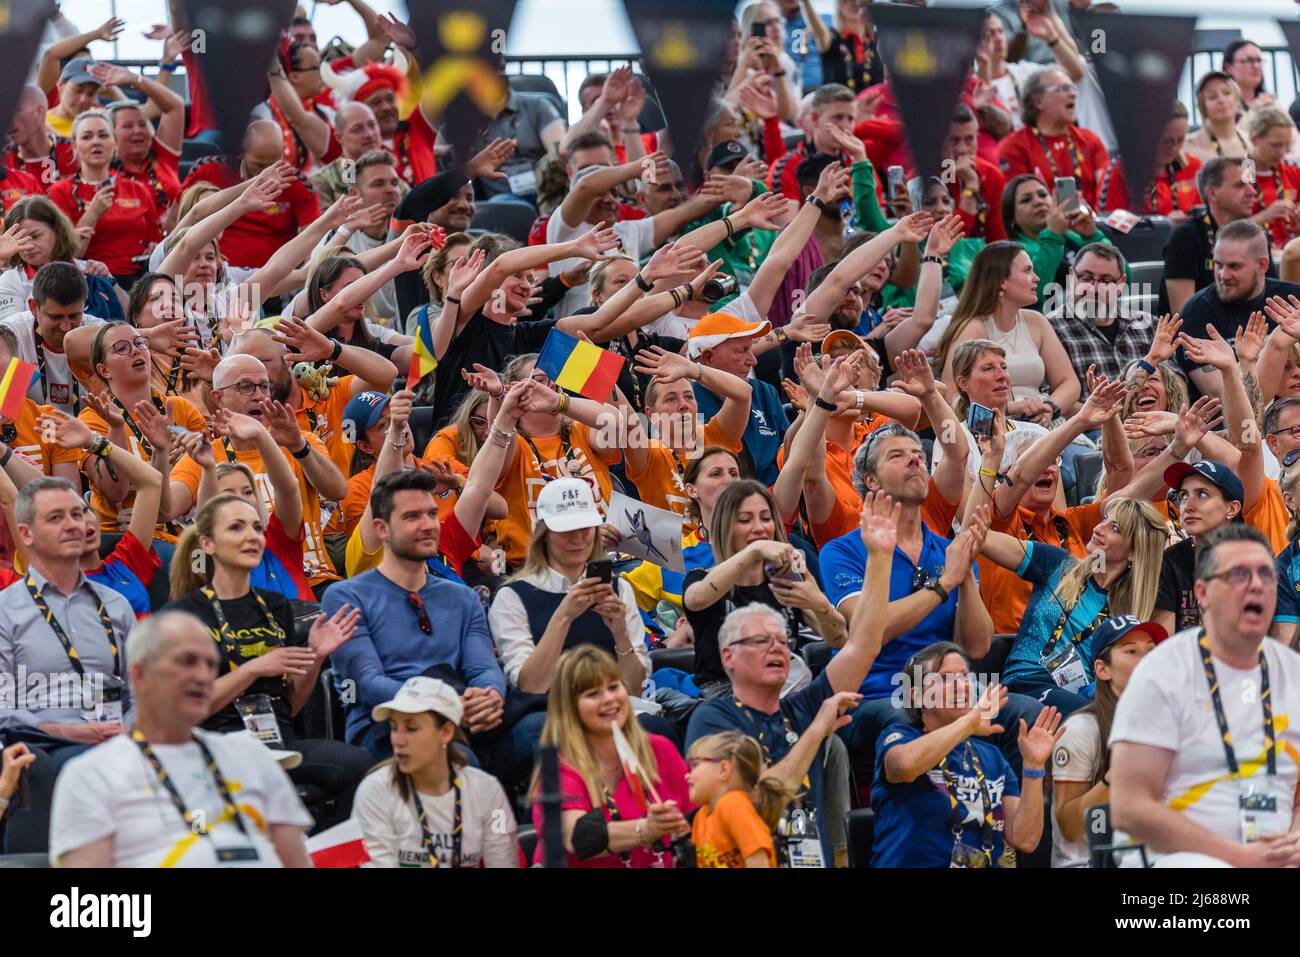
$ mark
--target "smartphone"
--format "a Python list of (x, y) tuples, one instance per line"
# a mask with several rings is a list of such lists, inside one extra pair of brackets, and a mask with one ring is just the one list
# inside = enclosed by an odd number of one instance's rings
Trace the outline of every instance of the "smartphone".
[(191, 431), (175, 424), (168, 426), (168, 431), (177, 436), (186, 437), (193, 434)]
[(887, 172), (887, 192), (886, 201), (891, 201), (894, 196), (900, 191), (904, 189), (906, 180), (904, 168), (899, 165), (893, 165), (888, 167)]
[(1077, 187), (1075, 177), (1056, 177), (1054, 181), (1054, 193), (1057, 204), (1067, 211), (1072, 210), (1077, 200)]
[(777, 581), (802, 582), (805, 578), (798, 569), (793, 567), (787, 571), (781, 572), (773, 562), (765, 562), (764, 567), (764, 571), (769, 580)]
[(995, 421), (995, 410), (973, 402), (968, 415), (968, 427), (973, 435), (977, 438), (992, 438)]
[(766, 21), (759, 21), (757, 20), (751, 23), (751, 36), (755, 38), (765, 38), (767, 34), (766, 31)]
[(923, 185), (924, 181), (921, 177), (914, 177), (907, 182), (907, 188), (913, 211), (919, 213), (922, 209), (923, 198), (924, 192)]
[(597, 578), (604, 584), (612, 584), (613, 562), (608, 559), (600, 559), (588, 562), (584, 578)]

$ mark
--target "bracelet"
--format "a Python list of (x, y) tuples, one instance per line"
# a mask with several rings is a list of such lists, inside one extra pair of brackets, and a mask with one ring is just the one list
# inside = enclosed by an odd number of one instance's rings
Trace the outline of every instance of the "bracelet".
[(0, 814), (4, 813), (10, 805), (10, 798), (0, 797)]
[(828, 203), (815, 195), (810, 195), (807, 200), (807, 202), (811, 203), (824, 212), (831, 213), (832, 211)]
[(498, 440), (498, 444), (503, 447), (508, 447), (512, 442), (514, 437), (514, 433), (498, 428), (494, 422), (490, 430), (489, 437), (495, 440)]
[(855, 389), (855, 407), (858, 411), (864, 409), (866, 400), (867, 393), (864, 391)]
[(978, 198), (979, 194), (977, 190), (973, 189), (967, 187), (962, 189), (962, 196), (965, 197)]
[(788, 339), (788, 335), (783, 327), (778, 327), (773, 334), (778, 344), (782, 344), (786, 343)]
[(823, 409), (829, 412), (834, 413), (838, 411), (838, 406), (825, 400), (818, 394), (814, 399), (814, 403), (816, 407)]
[(775, 77), (783, 77), (787, 75), (787, 71), (783, 70), (778, 71), (773, 71), (771, 75)]
[(1156, 367), (1144, 358), (1136, 361), (1135, 366), (1140, 369), (1146, 372), (1148, 375), (1157, 373)]
[(722, 222), (726, 229), (728, 242), (729, 241), (735, 238), (735, 229), (733, 225), (730, 221), (729, 217), (723, 217)]
[(680, 308), (683, 301), (679, 289), (675, 288), (668, 291), (674, 302), (674, 308)]
[(921, 263), (933, 263), (943, 266), (943, 260), (941, 257), (927, 254), (921, 257)]
[(646, 280), (641, 272), (639, 272), (635, 275), (634, 280), (640, 289), (645, 292), (651, 292), (653, 285)]
[(644, 819), (637, 819), (635, 826), (635, 839), (638, 845), (643, 846), (647, 844), (643, 833), (644, 827)]
[(570, 403), (570, 399), (568, 395), (562, 392), (558, 394), (557, 406), (555, 410), (555, 414), (563, 414), (568, 408)]
[(1045, 769), (1039, 768), (1022, 768), (1022, 777), (1026, 779), (1040, 779), (1045, 778), (1046, 774)]
[(693, 288), (689, 283), (681, 287), (685, 292), (683, 293), (684, 301), (695, 299)]
[[(458, 306), (461, 304), (461, 299), (457, 298), (448, 295), (444, 297), (444, 302), (452, 303)], [(561, 276), (561, 280), (563, 281), (563, 276)]]
[(398, 452), (403, 452), (405, 447), (405, 441), (404, 439), (396, 441), (389, 441), (389, 447)]
[(291, 451), (290, 453), (293, 458), (300, 460), (304, 460), (310, 456), (311, 452), (311, 447), (309, 442), (305, 440), (302, 448), (297, 451)]
[(342, 355), (343, 345), (340, 341), (335, 340), (333, 349), (329, 358), (330, 362), (337, 362)]
[(178, 68), (179, 64), (174, 63), (163, 64), (157, 65), (158, 72), (163, 73), (163, 72), (168, 73), (175, 72)]
[(979, 474), (982, 476), (986, 476), (992, 478), (996, 481), (999, 477), (999, 472), (982, 467), (979, 467)]
[(11, 447), (6, 446), (3, 455), (0, 455), (0, 469), (4, 468), (8, 464), (14, 453)]
[(636, 649), (634, 645), (630, 644), (627, 651), (621, 651), (616, 648), (616, 652), (619, 657), (630, 655), (634, 654)]
[(1053, 39), (1046, 42), (1049, 47), (1054, 47), (1059, 44), (1060, 40), (1059, 37)]
[(640, 135), (640, 129), (638, 125), (633, 127), (620, 127), (620, 132), (633, 134)]
[(702, 363), (698, 362), (694, 362), (694, 375), (691, 381), (699, 382), (702, 378), (703, 368)]

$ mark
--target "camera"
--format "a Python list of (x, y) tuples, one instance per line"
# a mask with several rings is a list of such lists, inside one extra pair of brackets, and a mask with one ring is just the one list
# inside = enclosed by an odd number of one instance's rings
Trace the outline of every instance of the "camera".
[(701, 291), (702, 298), (712, 304), (728, 296), (735, 294), (738, 290), (738, 284), (736, 278), (730, 275), (720, 275), (706, 281)]

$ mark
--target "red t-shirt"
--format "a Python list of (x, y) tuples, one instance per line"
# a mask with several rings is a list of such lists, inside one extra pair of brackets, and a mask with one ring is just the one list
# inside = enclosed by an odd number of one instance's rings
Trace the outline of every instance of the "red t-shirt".
[(217, 128), (217, 122), (200, 73), (198, 56), (187, 48), (180, 56), (185, 69), (190, 102), (189, 113), (189, 125), (185, 134), (187, 138), (192, 138), (202, 131)]
[[(132, 275), (140, 272), (144, 266), (131, 258), (147, 251), (150, 244), (160, 240), (160, 214), (150, 189), (128, 178), (119, 177), (116, 182), (114, 205), (96, 223), (94, 233), (84, 258), (103, 262), (114, 275)], [(92, 184), (76, 182), (74, 178), (64, 178), (53, 184), (49, 191), (49, 199), (77, 225), (99, 187)]]
[(0, 204), (6, 213), (21, 199), (26, 196), (43, 195), (44, 191), (38, 179), (29, 173), (19, 170), (5, 167), (3, 179), (0, 179)]
[(11, 147), (3, 153), (3, 164), (6, 168), (26, 172), (36, 180), (42, 193), (48, 193), (48, 187), (61, 177), (75, 173), (79, 166), (70, 140), (51, 137), (49, 159), (25, 160), (20, 156), (17, 147)]
[(162, 215), (181, 193), (179, 177), (179, 153), (173, 152), (163, 143), (155, 138), (153, 146), (144, 164), (134, 171), (127, 169), (120, 161), (115, 161), (113, 169), (122, 178), (128, 178), (148, 188), (153, 195), (155, 204)]
[[(1195, 182), (1202, 165), (1200, 159), (1189, 154), (1172, 164), (1173, 175), (1171, 184), (1170, 168), (1162, 168), (1156, 171), (1154, 186), (1155, 204), (1150, 192), (1143, 198), (1140, 213), (1168, 216), (1176, 208), (1186, 214), (1203, 203)], [(1104, 187), (1100, 201), (1101, 212), (1124, 209), (1137, 214), (1122, 162), (1112, 164), (1103, 181)]]
[[(291, 183), (269, 208), (263, 212), (246, 214), (227, 227), (221, 238), (221, 252), (231, 266), (258, 268), (263, 266), (278, 249), (297, 235), (299, 231), (319, 217), (320, 209), (315, 189), (301, 173), (297, 173)], [(229, 166), (226, 157), (211, 157), (197, 164), (182, 185), (182, 192), (198, 181), (210, 182), (222, 190), (240, 182), (240, 173)]]
[(409, 117), (401, 122), (394, 136), (390, 150), (398, 160), (397, 173), (408, 185), (413, 186), (435, 175), (437, 171), (434, 150), (436, 139), (436, 131), (430, 127), (421, 110), (414, 109)]
[(1026, 127), (1011, 133), (1000, 144), (998, 153), (1000, 164), (1008, 179), (1023, 174), (1036, 174), (1051, 190), (1056, 177), (1075, 176), (1078, 191), (1093, 210), (1098, 210), (1099, 181), (1109, 164), (1109, 154), (1102, 140), (1089, 130), (1071, 125), (1065, 133), (1054, 136), (1042, 135), (1042, 143), (1034, 128)]
[(264, 534), (266, 549), (277, 558), (287, 571), (298, 591), (296, 598), (302, 601), (315, 602), (316, 598), (304, 573), (303, 534), (301, 526), (298, 539), (291, 538), (288, 534), (277, 514), (272, 512)]
[[(1001, 212), (1001, 201), (1006, 179), (998, 166), (976, 155), (974, 162), (979, 179), (979, 202), (986, 208), (974, 215), (967, 213), (958, 206), (956, 213), (961, 219), (965, 227), (965, 236), (969, 238), (981, 238), (988, 242), (1007, 239)], [(948, 188), (955, 201), (960, 204), (962, 186), (959, 181), (954, 180)]]
[[(1271, 174), (1257, 173), (1256, 178), (1257, 198), (1255, 212), (1263, 210), (1281, 197), (1295, 202), (1300, 199), (1300, 167), (1281, 164)], [(1287, 217), (1280, 217), (1268, 225), (1271, 238), (1280, 248), (1297, 234), (1287, 226)]]

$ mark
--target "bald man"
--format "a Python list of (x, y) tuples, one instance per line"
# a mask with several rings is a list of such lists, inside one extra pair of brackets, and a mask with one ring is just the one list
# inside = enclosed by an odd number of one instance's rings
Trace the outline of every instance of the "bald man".
[(5, 167), (29, 174), (37, 180), (45, 192), (61, 175), (72, 175), (78, 167), (71, 141), (58, 139), (46, 128), (47, 97), (37, 87), (30, 85), (22, 87), (2, 161)]
[[(378, 121), (367, 104), (349, 101), (336, 112), (333, 123), (343, 154), (311, 177), (322, 207), (327, 207), (357, 184), (352, 165), (364, 155), (383, 148), (383, 139)], [(409, 192), (409, 185), (399, 177), (398, 189), (402, 198)]]
[[(316, 191), (308, 179), (299, 172), (289, 186), (266, 211), (246, 214), (224, 230), (221, 241), (221, 250), (229, 265), (256, 269), (266, 264), (273, 253), (290, 240), (304, 227), (319, 217), (321, 209)], [(223, 189), (252, 178), (282, 158), (284, 146), (283, 133), (276, 123), (255, 119), (246, 130), (240, 160), (236, 167), (228, 156), (207, 157), (198, 163), (182, 185), (182, 192), (197, 182), (209, 182)]]
[[(248, 419), (266, 429), (287, 460), (298, 482), (303, 511), (303, 561), (310, 583), (321, 594), (324, 584), (338, 579), (324, 546), (321, 501), (340, 502), (347, 493), (347, 480), (331, 459), (317, 435), (303, 432), (293, 411), (272, 400), (273, 385), (263, 361), (243, 353), (225, 357), (214, 369), (211, 400), (214, 410), (225, 410), (248, 418), (237, 420), (234, 436), (226, 436), (212, 446), (215, 463), (238, 462), (249, 467), (268, 513), (274, 510), (275, 494), (257, 438), (240, 438), (239, 432), (249, 426)], [(170, 489), (176, 508), (186, 511), (197, 502), (204, 477), (204, 466), (187, 454), (172, 468)], [(215, 489), (215, 475), (210, 487)]]

